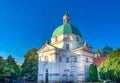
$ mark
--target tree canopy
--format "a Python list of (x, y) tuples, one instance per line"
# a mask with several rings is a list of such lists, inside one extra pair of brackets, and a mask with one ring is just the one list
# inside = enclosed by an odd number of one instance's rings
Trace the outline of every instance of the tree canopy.
[(33, 49), (28, 50), (24, 56), (25, 59), (23, 64), (22, 65), (22, 75), (28, 80), (37, 80), (38, 64), (38, 56), (37, 51), (39, 51), (35, 48), (31, 48)]
[(90, 81), (98, 81), (98, 78), (97, 67), (95, 64), (91, 64), (90, 67)]
[(95, 51), (94, 58), (102, 57), (105, 56), (109, 56), (109, 55), (113, 50), (113, 48), (109, 46), (105, 46), (105, 47), (101, 49), (99, 48)]
[(95, 58), (102, 57), (102, 51), (99, 47), (95, 52), (94, 56)]
[(105, 80), (109, 79), (117, 82), (120, 83), (120, 48), (116, 49), (116, 50), (111, 52), (108, 58), (105, 62), (103, 62), (99, 68), (101, 79)]
[(0, 56), (0, 75), (3, 76), (5, 71), (5, 69), (4, 68), (6, 67), (5, 63), (6, 65), (5, 59), (4, 61), (3, 57)]
[(103, 55), (106, 56), (108, 56), (113, 50), (113, 48), (109, 46), (105, 46), (102, 50), (103, 51)]
[(2, 59), (4, 58), (0, 56), (0, 76), (12, 76), (16, 78), (17, 78), (18, 75), (19, 77), (19, 68), (16, 62), (12, 56), (13, 55), (9, 55), (6, 60), (4, 59)]

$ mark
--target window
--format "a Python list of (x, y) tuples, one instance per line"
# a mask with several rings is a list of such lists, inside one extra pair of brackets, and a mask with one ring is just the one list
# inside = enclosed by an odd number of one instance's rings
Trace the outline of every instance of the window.
[(59, 62), (62, 62), (62, 57), (60, 55), (59, 59)]
[(86, 58), (86, 62), (88, 62), (88, 58)]
[(46, 74), (48, 71), (49, 70), (46, 70)]
[(69, 57), (66, 57), (66, 63), (69, 63)]
[(70, 20), (71, 19), (67, 19), (68, 24)]
[(71, 62), (77, 62), (77, 58), (78, 57), (74, 56), (71, 58)]
[(66, 49), (69, 49), (69, 44), (66, 44)]
[(74, 62), (77, 62), (77, 57), (74, 57)]
[(56, 43), (58, 38), (56, 37), (55, 37), (55, 41)]
[(76, 41), (79, 41), (79, 37), (76, 37)]
[(74, 57), (71, 57), (71, 62), (74, 62)]

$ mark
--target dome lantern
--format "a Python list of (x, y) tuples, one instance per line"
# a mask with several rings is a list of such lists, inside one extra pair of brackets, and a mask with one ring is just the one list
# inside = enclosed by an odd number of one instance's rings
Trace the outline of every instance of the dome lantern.
[(63, 24), (71, 23), (70, 22), (70, 16), (68, 15), (68, 11), (66, 9), (66, 13), (63, 17)]

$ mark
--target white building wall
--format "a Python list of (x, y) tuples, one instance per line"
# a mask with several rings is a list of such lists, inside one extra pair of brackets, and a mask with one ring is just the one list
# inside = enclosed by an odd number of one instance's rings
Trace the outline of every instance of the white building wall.
[[(51, 38), (51, 43), (54, 47), (54, 49), (51, 47), (46, 51), (39, 52), (39, 56), (40, 58), (41, 56), (41, 60), (39, 57), (39, 63), (38, 78), (38, 83), (41, 81), (39, 80), (45, 81), (45, 73), (47, 68), (49, 75), (49, 83), (53, 83), (55, 82), (68, 80), (69, 81), (73, 80), (74, 81), (84, 81), (90, 76), (88, 75), (89, 69), (89, 65), (93, 63), (93, 53), (91, 52), (89, 52), (81, 49), (83, 48), (82, 37), (81, 39), (78, 35), (79, 38), (79, 41), (76, 41), (76, 39), (77, 35), (70, 34), (58, 36), (58, 42), (55, 42), (55, 38)], [(77, 57), (77, 62), (72, 62), (72, 57), (74, 57), (72, 56)], [(48, 57), (48, 61), (46, 65), (44, 64), (46, 63), (45, 60), (46, 55)], [(66, 44), (69, 44), (69, 50), (66, 50)], [(63, 57), (62, 58), (62, 62), (59, 62), (59, 56)], [(66, 63), (66, 58), (69, 57), (69, 63)], [(88, 60), (88, 61), (85, 60), (89, 59)], [(66, 75), (67, 73), (67, 77)]]
[[(63, 34), (59, 36), (58, 36), (52, 38), (51, 39), (51, 44), (56, 47), (60, 48), (64, 50), (66, 49), (66, 44), (69, 44), (70, 46), (70, 50), (77, 48), (81, 46), (82, 46), (83, 42), (81, 37), (77, 35), (71, 34)], [(80, 38), (79, 39), (79, 41), (76, 41), (76, 37)], [(56, 40), (55, 42), (56, 38), (57, 37), (57, 42)]]
[[(44, 64), (45, 63), (40, 61), (39, 64), (39, 73), (40, 75), (43, 74), (43, 76), (39, 76), (38, 74), (38, 79), (41, 80), (43, 80), (44, 79), (45, 81), (45, 71), (42, 70), (48, 69), (50, 75), (51, 74), (60, 74), (56, 76), (56, 75), (49, 76), (49, 80), (54, 81), (52, 80), (56, 81), (61, 80), (66, 80), (66, 76), (62, 76), (65, 75), (67, 72), (67, 80), (70, 81), (71, 79), (75, 81), (76, 80), (85, 80), (85, 75), (86, 71), (85, 70), (85, 66), (89, 66), (92, 62), (92, 58), (90, 58), (91, 54), (88, 53), (87, 55), (87, 53), (83, 53), (83, 51), (78, 51), (75, 53), (71, 53), (70, 51), (66, 51), (66, 52), (61, 55), (62, 54), (55, 55), (51, 55), (54, 56), (55, 60), (52, 61), (54, 62), (49, 62), (45, 67), (43, 66)], [(72, 60), (71, 56), (73, 56), (77, 57), (77, 62), (70, 62), (72, 61), (71, 58)], [(66, 63), (66, 57), (69, 57), (69, 63)], [(62, 58), (62, 62), (59, 62), (59, 56), (63, 57)], [(87, 62), (86, 63), (86, 58), (88, 58), (88, 59), (90, 62), (91, 63)], [(73, 77), (69, 75), (73, 74), (74, 75)], [(66, 71), (64, 70), (70, 70), (68, 71), (64, 72)], [(90, 55), (88, 57), (88, 54)], [(86, 55), (83, 55), (84, 54)]]

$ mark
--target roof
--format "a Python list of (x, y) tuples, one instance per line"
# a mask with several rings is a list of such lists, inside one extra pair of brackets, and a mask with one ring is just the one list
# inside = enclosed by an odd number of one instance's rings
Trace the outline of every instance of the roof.
[(95, 66), (99, 66), (98, 67), (102, 64), (101, 63), (105, 61), (108, 57), (100, 57), (98, 58), (93, 58), (93, 63), (97, 65)]
[(82, 36), (80, 32), (77, 28), (70, 24), (66, 23), (66, 24), (61, 25), (57, 27), (54, 31), (52, 35), (52, 37), (54, 37), (58, 35), (65, 34), (72, 34), (70, 33), (77, 35), (79, 35), (81, 38)]

